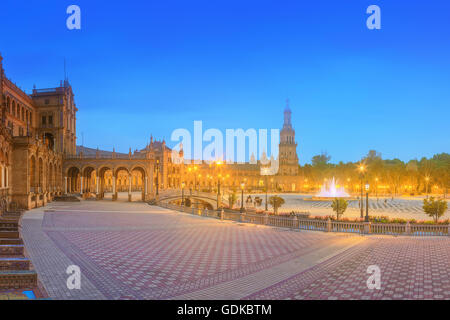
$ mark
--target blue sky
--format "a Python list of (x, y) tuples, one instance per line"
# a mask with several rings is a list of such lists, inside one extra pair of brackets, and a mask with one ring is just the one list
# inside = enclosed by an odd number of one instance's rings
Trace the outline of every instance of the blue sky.
[[(75, 92), (78, 111), (77, 131), (80, 144), (82, 132), (85, 146), (127, 152), (129, 147), (140, 148), (146, 144), (151, 133), (155, 138), (165, 138), (169, 145), (171, 132), (178, 127), (193, 130), (193, 120), (202, 120), (204, 128), (268, 128), (281, 128), (285, 101), (289, 97), (298, 146), (300, 163), (310, 162), (312, 156), (326, 150), (332, 157), (331, 161), (358, 161), (370, 148), (381, 152), (384, 158), (396, 157), (406, 160), (450, 151), (450, 2), (445, 0), (415, 1), (354, 0), (350, 1), (210, 1), (62, 1), (19, 1), (3, 0), (0, 13), (0, 47), (7, 75), (28, 93), (34, 85), (41, 88), (57, 86), (63, 77), (64, 57), (67, 62), (68, 76)], [(67, 30), (66, 25), (66, 7), (75, 3), (81, 7), (81, 30)], [(381, 7), (381, 30), (368, 30), (366, 26), (366, 9), (371, 3)]]

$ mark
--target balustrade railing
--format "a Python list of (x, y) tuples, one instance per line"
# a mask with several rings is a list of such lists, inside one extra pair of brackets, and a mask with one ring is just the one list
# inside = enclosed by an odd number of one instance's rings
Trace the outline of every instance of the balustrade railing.
[(371, 233), (376, 234), (382, 234), (395, 235), (406, 234), (406, 224), (397, 224), (377, 223), (372, 223), (370, 227), (371, 227)]
[(228, 209), (222, 210), (212, 210), (188, 207), (171, 204), (167, 202), (160, 202), (159, 206), (170, 209), (187, 213), (220, 219), (264, 225), (268, 225), (276, 227), (317, 231), (342, 232), (349, 233), (395, 235), (426, 236), (450, 236), (450, 225), (403, 224), (373, 223), (337, 221), (299, 218), (296, 216), (286, 216), (288, 217), (261, 214), (247, 213), (242, 213)]

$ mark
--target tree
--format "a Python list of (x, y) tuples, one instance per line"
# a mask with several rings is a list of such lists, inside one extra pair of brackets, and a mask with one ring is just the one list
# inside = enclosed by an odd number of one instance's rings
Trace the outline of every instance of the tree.
[(331, 158), (326, 152), (323, 152), (319, 155), (317, 155), (312, 157), (312, 165), (315, 167), (323, 167), (327, 165)]
[(184, 203), (186, 207), (190, 207), (192, 203), (190, 198), (186, 198), (184, 202)]
[(237, 197), (236, 192), (235, 192), (228, 194), (228, 200), (230, 209), (233, 208), (233, 207), (237, 200)]
[(271, 196), (269, 199), (269, 203), (274, 209), (274, 213), (277, 214), (278, 214), (278, 208), (280, 208), (285, 202), (285, 201), (282, 197), (276, 196)]
[(342, 198), (335, 198), (332, 202), (331, 206), (334, 212), (336, 212), (337, 220), (339, 220), (339, 216), (344, 214), (345, 210), (346, 210), (348, 205), (348, 201)]
[(433, 218), (436, 223), (437, 223), (439, 218), (444, 215), (445, 211), (447, 210), (448, 206), (446, 201), (442, 199), (436, 199), (435, 201), (434, 197), (430, 197), (429, 199), (424, 199), (423, 202), (423, 209), (426, 214)]

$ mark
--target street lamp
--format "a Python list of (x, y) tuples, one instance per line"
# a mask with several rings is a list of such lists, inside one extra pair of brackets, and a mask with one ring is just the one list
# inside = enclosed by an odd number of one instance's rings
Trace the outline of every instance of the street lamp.
[(376, 184), (376, 192), (377, 202), (378, 200), (378, 181), (379, 181), (378, 177), (375, 178)]
[(429, 180), (430, 180), (429, 176), (427, 176), (425, 177), (426, 185), (426, 197), (428, 200), (428, 188)]
[(243, 181), (241, 184), (241, 205), (240, 212), (243, 213), (244, 211), (243, 200), (244, 202), (243, 198), (244, 200), (244, 190), (245, 184)]
[(156, 173), (157, 177), (156, 178), (156, 195), (159, 195), (159, 159), (157, 159), (156, 164)]
[(360, 172), (360, 176), (361, 182), (360, 187), (361, 191), (360, 200), (360, 217), (362, 218), (364, 217), (363, 200), (363, 184), (364, 172), (366, 168), (365, 168), (364, 164), (360, 164), (358, 168), (358, 169)]
[(265, 177), (265, 211), (268, 211), (268, 179), (269, 169), (267, 168), (263, 168), (262, 172)]
[(181, 206), (184, 206), (184, 192), (185, 182), (182, 182), (181, 186), (182, 184), (182, 199)]
[(365, 184), (366, 196), (366, 211), (365, 222), (369, 222), (369, 213), (368, 215), (369, 209), (368, 195), (369, 187), (370, 187), (368, 183)]
[(197, 191), (197, 177), (195, 172), (197, 171), (198, 167), (196, 166), (195, 165), (193, 169), (194, 171), (194, 191)]

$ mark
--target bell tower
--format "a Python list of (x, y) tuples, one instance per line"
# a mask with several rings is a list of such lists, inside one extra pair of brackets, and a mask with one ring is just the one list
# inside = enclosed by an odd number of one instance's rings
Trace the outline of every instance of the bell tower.
[(296, 150), (297, 144), (295, 141), (295, 131), (292, 127), (291, 118), (291, 111), (289, 105), (289, 99), (286, 102), (286, 107), (284, 111), (284, 122), (283, 127), (280, 133), (279, 156), (279, 168), (278, 175), (284, 175), (293, 176), (298, 175), (298, 158)]

